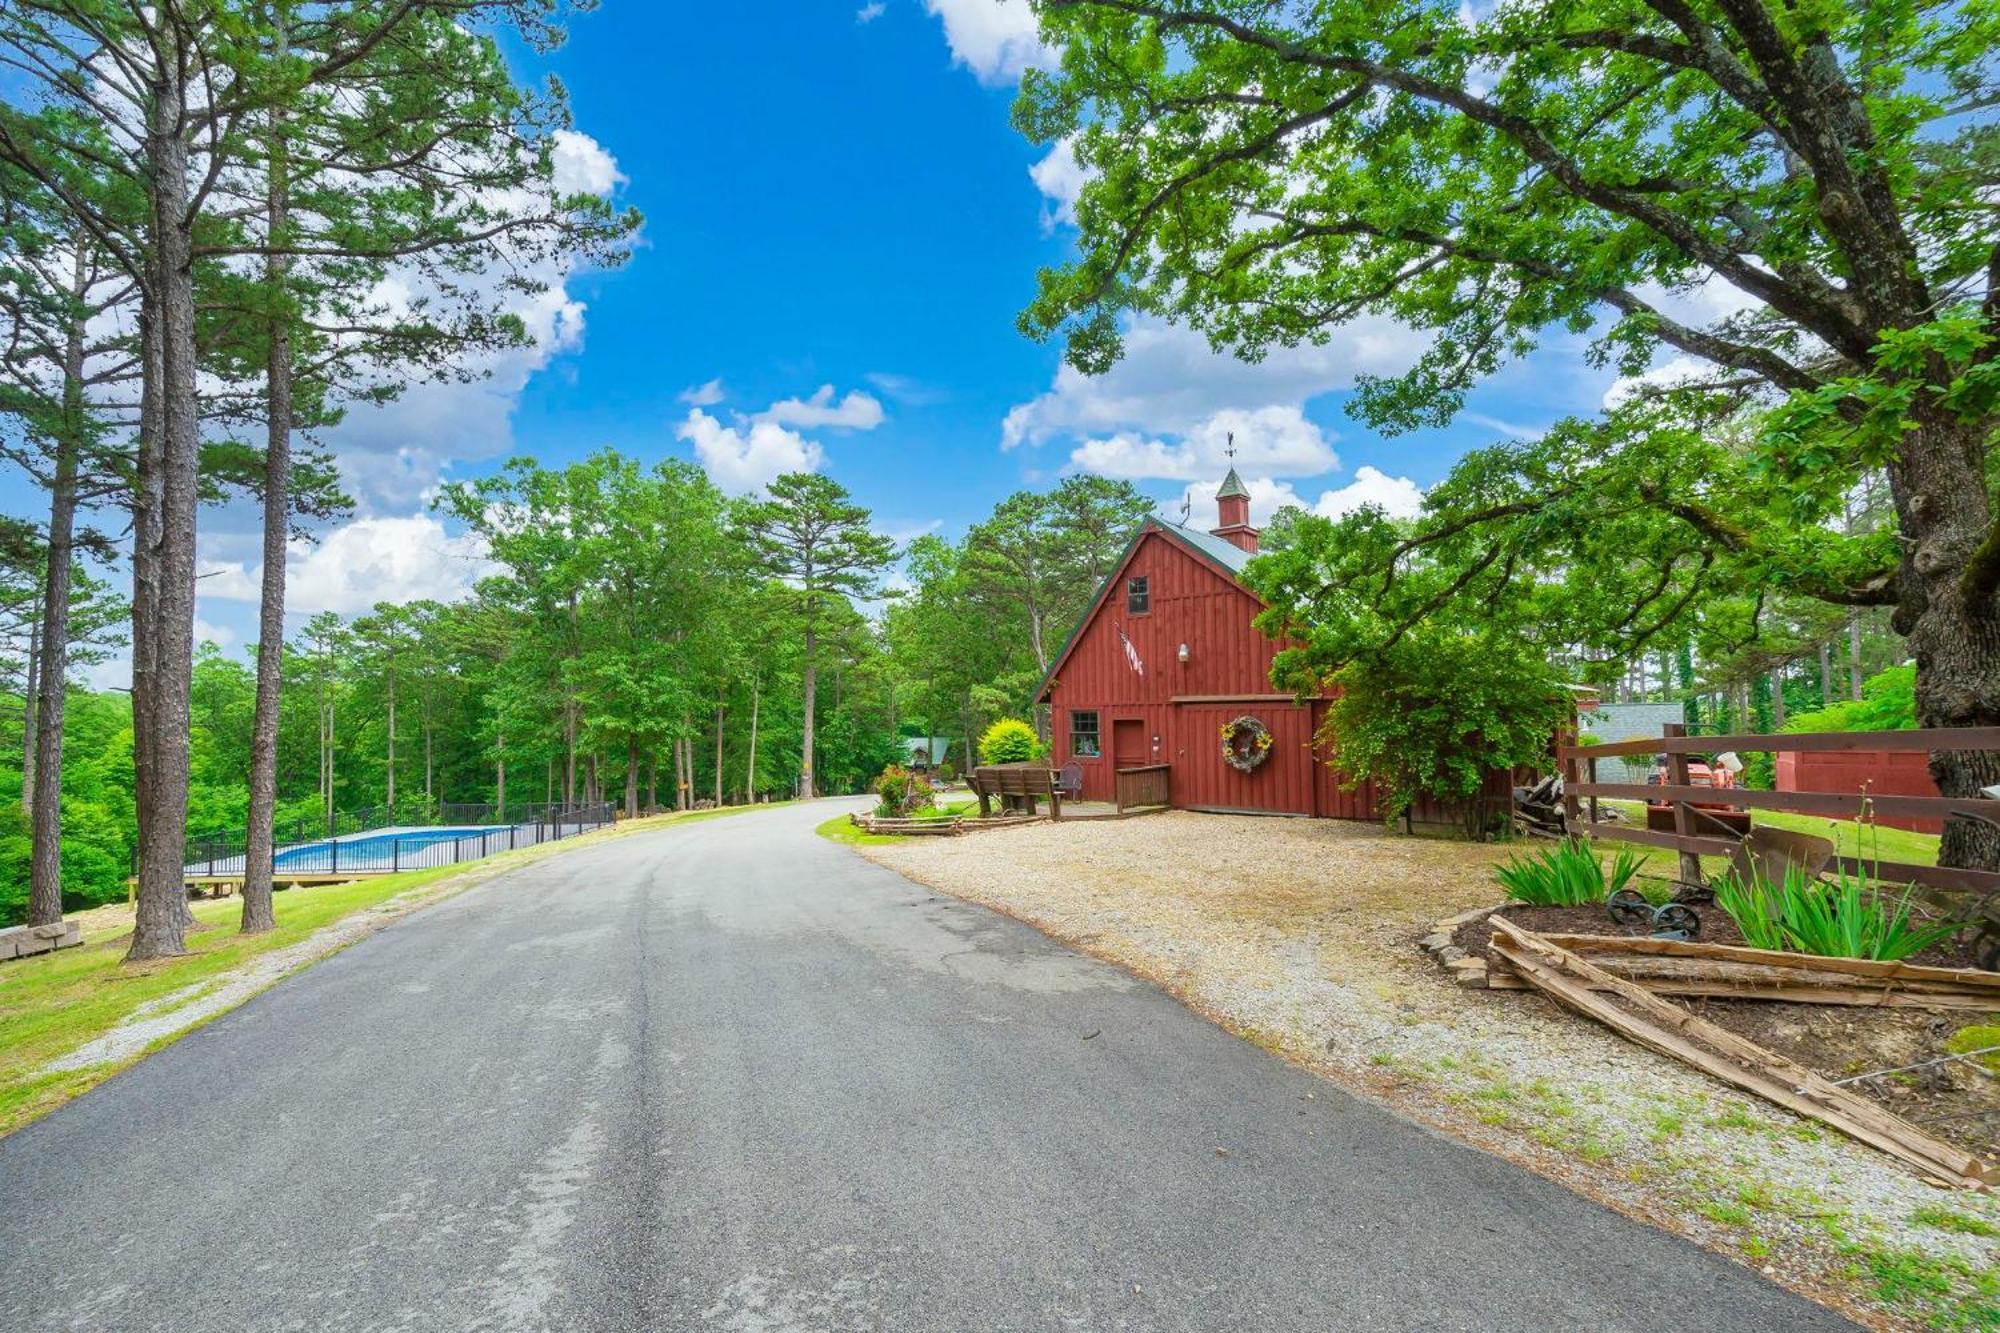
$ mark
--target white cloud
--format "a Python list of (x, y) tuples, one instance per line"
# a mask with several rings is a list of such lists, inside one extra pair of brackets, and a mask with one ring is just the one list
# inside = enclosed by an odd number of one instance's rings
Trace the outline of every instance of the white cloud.
[[(1077, 469), (1115, 478), (1163, 478), (1215, 482), (1231, 465), (1274, 475), (1310, 476), (1339, 469), (1339, 460), (1324, 432), (1297, 407), (1269, 406), (1253, 410), (1229, 409), (1219, 411), (1174, 442), (1130, 432), (1083, 440), (1071, 453), (1071, 463)], [(1233, 459), (1226, 453), (1233, 435), (1236, 453)]]
[(913, 407), (930, 406), (947, 400), (949, 396), (945, 390), (925, 383), (913, 377), (890, 372), (870, 372), (863, 377), (888, 397), (903, 405)]
[(714, 405), (722, 401), (726, 395), (722, 380), (718, 377), (682, 391), (678, 396), (679, 401), (695, 407), (705, 407)]
[(1048, 201), (1042, 216), (1043, 231), (1051, 231), (1057, 223), (1076, 224), (1075, 206), (1090, 175), (1074, 156), (1074, 137), (1065, 137), (1057, 142), (1046, 156), (1029, 168), (1029, 174), (1036, 187)]
[(942, 19), (946, 38), (955, 62), (965, 65), (983, 84), (996, 85), (1013, 82), (1029, 67), (1053, 65), (1052, 53), (1041, 43), (1035, 17), (1026, 0), (923, 0), (927, 12)]
[(1644, 390), (1666, 388), (1723, 374), (1725, 369), (1713, 362), (1685, 355), (1676, 355), (1638, 376), (1622, 377), (1605, 390), (1602, 400), (1603, 409), (1612, 410), (1622, 405)]
[[(1341, 488), (1325, 490), (1316, 501), (1309, 504), (1289, 482), (1266, 476), (1251, 476), (1244, 481), (1250, 496), (1250, 512), (1252, 525), (1263, 526), (1280, 507), (1297, 506), (1329, 518), (1339, 518), (1366, 505), (1374, 505), (1393, 518), (1415, 517), (1421, 510), (1423, 491), (1407, 477), (1392, 477), (1366, 464), (1357, 470), (1353, 481)], [(1189, 525), (1205, 532), (1219, 525), (1219, 507), (1215, 495), (1218, 485), (1214, 479), (1189, 482), (1178, 499), (1162, 507), (1163, 514), (1171, 521), (1178, 521), (1181, 502), (1189, 505)]]
[(771, 420), (740, 421), (734, 426), (727, 426), (697, 407), (676, 430), (677, 438), (690, 442), (710, 479), (723, 491), (744, 495), (759, 489), (784, 473), (816, 470), (825, 457), (820, 445)]
[(806, 429), (826, 427), (869, 431), (882, 423), (884, 415), (880, 402), (869, 394), (854, 389), (836, 401), (833, 385), (823, 385), (807, 399), (791, 398), (778, 401), (752, 418), (754, 422)]
[(253, 579), (245, 563), (205, 559), (197, 564), (197, 594), (201, 597), (225, 600), (255, 602), (260, 600), (261, 593), (257, 580)]
[[(378, 602), (401, 603), (418, 600), (456, 601), (469, 595), (478, 579), (495, 571), (482, 539), (473, 534), (451, 535), (440, 520), (426, 513), (400, 517), (364, 517), (334, 528), (315, 543), (293, 541), (287, 549), (287, 613), (305, 617), (325, 611), (350, 616), (371, 610)], [(261, 566), (209, 561), (197, 589), (201, 599), (255, 603), (260, 595)]]
[[(193, 636), (195, 644), (209, 643), (220, 649), (227, 649), (237, 642), (236, 632), (231, 628), (214, 624), (196, 615), (193, 624)], [(126, 668), (129, 674), (129, 663)]]
[(1255, 410), (1269, 406), (1298, 407), (1321, 393), (1352, 387), (1357, 373), (1396, 374), (1406, 370), (1427, 344), (1427, 339), (1387, 319), (1363, 318), (1340, 328), (1327, 345), (1276, 349), (1256, 364), (1213, 351), (1200, 333), (1149, 319), (1137, 319), (1126, 332), (1124, 358), (1103, 376), (1087, 377), (1064, 364), (1048, 391), (1009, 410), (1002, 427), (1002, 448), (1040, 444), (1063, 434), (1085, 435), (1130, 430), (1155, 435), (1183, 435), (1195, 430), (1221, 410)]
[(861, 24), (871, 23), (885, 13), (886, 7), (882, 0), (871, 0), (871, 2), (860, 7), (856, 12), (856, 21)]
[(590, 136), (573, 130), (559, 129), (553, 135), (552, 163), (554, 183), (557, 190), (566, 194), (585, 193), (600, 196), (608, 195), (629, 179), (619, 171), (614, 157)]
[(1312, 507), (1313, 512), (1328, 518), (1338, 518), (1367, 506), (1379, 508), (1392, 518), (1412, 518), (1422, 510), (1423, 489), (1407, 477), (1392, 477), (1372, 466), (1364, 465), (1357, 469), (1354, 480), (1343, 487), (1325, 491)]

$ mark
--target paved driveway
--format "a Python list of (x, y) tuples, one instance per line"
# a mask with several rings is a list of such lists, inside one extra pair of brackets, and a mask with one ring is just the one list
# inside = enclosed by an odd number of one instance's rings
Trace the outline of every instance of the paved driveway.
[(122, 1329), (1358, 1330), (1362, 1329), (1797, 1330), (1849, 1327), (1740, 1268), (1362, 1102), (1219, 1031), (1152, 988), (985, 910), (939, 897), (812, 835), (812, 825), (846, 806), (824, 803), (694, 823), (559, 854), (415, 916), (307, 971), (0, 1144), (0, 1328)]

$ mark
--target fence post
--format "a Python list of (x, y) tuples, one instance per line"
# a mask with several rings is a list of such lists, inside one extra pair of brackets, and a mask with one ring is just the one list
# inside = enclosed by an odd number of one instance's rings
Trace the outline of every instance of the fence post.
[(329, 844), (331, 856), (331, 868), (330, 873), (337, 874), (338, 870), (338, 851), (339, 845), (337, 840), (331, 840)]
[[(1704, 883), (1698, 854), (1684, 848), (1678, 848), (1681, 883), (1698, 887)], [(1683, 750), (1668, 753), (1668, 777), (1671, 785), (1684, 788), (1690, 784), (1688, 757)], [(1676, 799), (1673, 803), (1675, 833), (1679, 839), (1693, 836), (1692, 814), (1686, 799)], [(1687, 729), (1684, 723), (1667, 723), (1663, 728), (1663, 737), (1671, 739), (1685, 738)]]
[[(1581, 778), (1581, 766), (1574, 755), (1565, 755), (1561, 761), (1561, 771), (1564, 787), (1564, 804), (1565, 830), (1571, 838), (1580, 836), (1581, 808), (1575, 789)], [(1564, 728), (1559, 735), (1558, 747), (1573, 747), (1577, 744), (1578, 734), (1574, 728)]]

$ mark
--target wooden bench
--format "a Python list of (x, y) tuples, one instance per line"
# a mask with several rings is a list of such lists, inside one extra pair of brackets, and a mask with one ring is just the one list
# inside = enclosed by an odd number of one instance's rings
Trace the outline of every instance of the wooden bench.
[(1045, 764), (1027, 763), (977, 766), (968, 776), (968, 782), (979, 801), (981, 819), (992, 817), (992, 800), (999, 799), (1003, 810), (1035, 814), (1037, 799), (1048, 799), (1051, 819), (1062, 819), (1061, 809), (1062, 791), (1058, 773)]

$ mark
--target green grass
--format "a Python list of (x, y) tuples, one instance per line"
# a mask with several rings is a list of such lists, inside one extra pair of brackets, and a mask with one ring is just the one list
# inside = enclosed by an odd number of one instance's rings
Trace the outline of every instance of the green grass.
[[(1796, 831), (1834, 839), (1837, 854), (1866, 860), (1926, 865), (1936, 865), (1939, 836), (1827, 818), (1759, 809), (1752, 812), (1753, 825)], [(1666, 848), (1642, 848), (1647, 864), (1642, 873), (1670, 876), (1677, 874), (1677, 854)], [(1644, 808), (1638, 801), (1604, 801), (1602, 806), (1619, 808), (1633, 827), (1644, 828)], [(1702, 857), (1704, 873), (1712, 875), (1728, 868), (1727, 857)], [(1702, 832), (1697, 820), (1696, 833)]]
[(844, 813), (827, 820), (817, 826), (815, 831), (820, 837), (845, 845), (880, 845), (900, 842), (905, 840), (902, 836), (870, 833), (852, 823), (848, 814)]
[(1921, 1225), (1958, 1234), (1988, 1238), (2000, 1237), (2000, 1226), (1984, 1218), (1935, 1205), (1926, 1205), (1915, 1210), (1911, 1216), (1913, 1221)]
[[(339, 884), (283, 890), (276, 895), (277, 928), (258, 937), (239, 934), (240, 898), (204, 900), (191, 905), (200, 928), (190, 935), (185, 956), (128, 966), (122, 957), (129, 944), (130, 909), (118, 904), (80, 915), (86, 942), (76, 947), (0, 965), (0, 1135), (7, 1134), (112, 1076), (132, 1060), (52, 1074), (40, 1073), (50, 1062), (116, 1028), (141, 1005), (206, 981), (221, 982), (226, 975), (262, 954), (297, 943), (321, 927), (404, 894), (420, 893), (424, 901), (454, 893), (502, 871), (583, 845), (574, 839), (498, 854), (478, 862), (423, 869)], [(665, 815), (630, 822), (587, 836), (592, 842), (661, 826), (768, 808), (759, 806)], [(155, 1047), (171, 1043), (192, 1026), (161, 1040)]]

